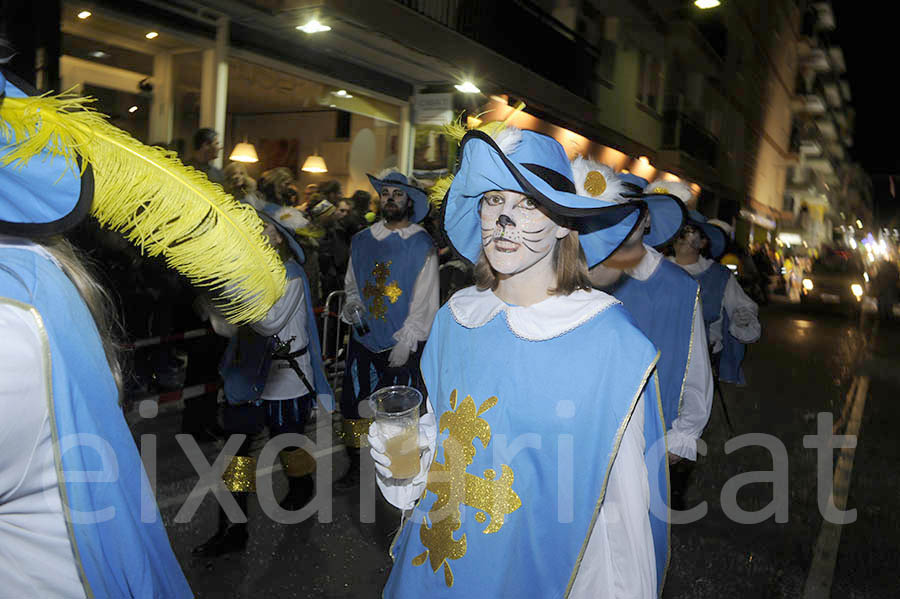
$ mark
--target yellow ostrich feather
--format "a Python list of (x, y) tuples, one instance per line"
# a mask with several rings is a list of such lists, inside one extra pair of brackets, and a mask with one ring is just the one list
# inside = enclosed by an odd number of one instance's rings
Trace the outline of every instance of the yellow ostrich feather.
[(286, 284), (284, 264), (262, 234), (263, 224), (252, 207), (238, 203), (217, 184), (211, 183), (203, 173), (182, 164), (175, 154), (162, 148), (146, 146), (107, 122), (106, 117), (90, 108), (91, 99), (66, 94), (23, 98), (5, 97), (0, 105), (0, 128), (8, 139), (14, 139), (13, 148), (0, 159), (1, 166), (24, 164), (45, 151), (65, 158), (73, 170), (91, 165), (95, 181), (92, 213), (102, 226), (120, 232), (149, 256), (163, 255), (169, 266), (187, 277), (192, 283), (221, 293), (223, 314), (234, 324), (243, 324), (260, 320), (283, 293)]
[(439, 208), (451, 185), (455, 175), (450, 174), (437, 180), (434, 185), (430, 188), (428, 196), (430, 202), (434, 207)]

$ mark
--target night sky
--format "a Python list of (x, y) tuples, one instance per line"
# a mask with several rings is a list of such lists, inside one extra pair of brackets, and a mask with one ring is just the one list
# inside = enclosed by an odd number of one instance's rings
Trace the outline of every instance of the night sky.
[(875, 185), (876, 217), (885, 226), (890, 224), (896, 227), (900, 219), (900, 178), (896, 177), (898, 201), (889, 195), (887, 174), (900, 174), (900, 82), (897, 65), (900, 54), (900, 30), (898, 26), (900, 11), (892, 2), (867, 2), (834, 0), (832, 4), (836, 22), (835, 36), (843, 50), (847, 67), (846, 77), (850, 82), (853, 106), (856, 113), (854, 143), (850, 154), (872, 177)]

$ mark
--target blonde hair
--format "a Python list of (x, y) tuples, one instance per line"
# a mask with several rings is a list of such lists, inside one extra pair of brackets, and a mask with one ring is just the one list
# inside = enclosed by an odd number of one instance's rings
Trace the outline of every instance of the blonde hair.
[(63, 271), (75, 287), (91, 314), (100, 337), (108, 364), (121, 398), (123, 386), (123, 373), (119, 358), (119, 347), (117, 343), (122, 327), (117, 315), (115, 303), (107, 290), (99, 283), (88, 265), (89, 260), (65, 238), (57, 236), (36, 241), (51, 254), (61, 266)]
[[(580, 244), (578, 233), (573, 230), (567, 235), (557, 241), (552, 251), (552, 258), (556, 275), (556, 285), (546, 291), (551, 295), (568, 295), (578, 290), (590, 291), (592, 287), (589, 279), (585, 254)], [(499, 277), (488, 261), (482, 248), (474, 270), (475, 283), (478, 290), (496, 290), (499, 283)]]

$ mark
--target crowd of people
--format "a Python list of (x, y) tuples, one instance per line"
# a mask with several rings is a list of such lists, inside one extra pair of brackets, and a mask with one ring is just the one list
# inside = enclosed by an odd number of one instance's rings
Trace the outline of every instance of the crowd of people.
[[(669, 559), (669, 511), (679, 509), (719, 380), (742, 384), (744, 348), (761, 337), (757, 306), (718, 259), (726, 249), (727, 233), (687, 206), (691, 190), (673, 181), (648, 181), (580, 156), (571, 161), (561, 145), (551, 137), (499, 123), (461, 136), (459, 168), (434, 205), (420, 185), (395, 168), (369, 176), (372, 190), (345, 198), (336, 181), (299, 188), (293, 172), (284, 166), (267, 170), (255, 181), (240, 162), (219, 171), (211, 164), (221, 148), (215, 130), (198, 130), (186, 168), (163, 152), (129, 141), (157, 169), (130, 189), (111, 192), (110, 165), (86, 143), (72, 145), (65, 161), (47, 147), (25, 146), (44, 158), (1, 169), (3, 180), (32, 195), (0, 193), (0, 323), (14, 343), (0, 345), (0, 442), (40, 448), (26, 461), (10, 446), (0, 464), (0, 547), (13, 547), (41, 568), (19, 568), (6, 586), (14, 596), (191, 596), (160, 519), (141, 517), (155, 503), (117, 402), (123, 389), (104, 314), (82, 272), (46, 236), (71, 233), (90, 210), (102, 226), (118, 218), (100, 259), (117, 291), (134, 296), (125, 315), (130, 335), (163, 334), (194, 318), (216, 332), (194, 359), (222, 376), (225, 406), (218, 424), (213, 395), (188, 403), (184, 425), (232, 447), (222, 479), (231, 496), (219, 509), (217, 531), (193, 553), (207, 558), (247, 549), (246, 504), (255, 489), (260, 440), (304, 430), (314, 406), (324, 415), (340, 409), (351, 467), (334, 488), (347, 491), (364, 483), (360, 463), (365, 451), (376, 461), (376, 482), (386, 500), (407, 514), (391, 550), (394, 561), (384, 597), (504, 596), (659, 597)], [(416, 389), (424, 396), (417, 432), (419, 468), (411, 478), (395, 478), (388, 448), (392, 433), (363, 409), (373, 391), (399, 385)], [(321, 347), (316, 310), (334, 290), (346, 294), (339, 317), (349, 330), (341, 389), (331, 389), (322, 361), (341, 348)], [(280, 506), (293, 512), (307, 506), (317, 491), (316, 458), (293, 443), (279, 452), (290, 487)], [(124, 467), (120, 479), (74, 482), (68, 473), (101, 469), (90, 452), (60, 452), (59, 441), (84, 432), (106, 440)], [(30, 100), (23, 90), (8, 84), (1, 104), (4, 147), (17, 151), (36, 128), (22, 126)], [(69, 518), (112, 502), (118, 515), (101, 523)], [(69, 107), (56, 113), (43, 103), (42, 119), (71, 119)], [(30, 426), (19, 426), (25, 382)], [(82, 233), (81, 243), (96, 248), (99, 233)], [(173, 356), (163, 350), (152, 368), (162, 369)], [(210, 205), (232, 218), (212, 219)], [(238, 447), (227, 441), (246, 434)], [(505, 444), (528, 437), (525, 446)]]

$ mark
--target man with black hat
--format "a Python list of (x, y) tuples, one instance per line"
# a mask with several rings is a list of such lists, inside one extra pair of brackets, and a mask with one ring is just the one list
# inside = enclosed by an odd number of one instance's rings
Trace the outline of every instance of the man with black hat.
[(360, 417), (358, 404), (378, 388), (393, 385), (408, 385), (424, 390), (419, 370), (421, 352), (439, 305), (439, 284), (438, 261), (431, 237), (418, 223), (427, 215), (429, 207), (427, 195), (397, 170), (390, 169), (377, 177), (368, 176), (379, 198), (382, 219), (353, 236), (345, 281), (346, 302), (341, 318), (353, 325), (341, 397), (345, 442), (351, 462), (350, 470), (336, 485), (337, 490), (348, 490), (358, 485), (360, 445), (371, 420)]

